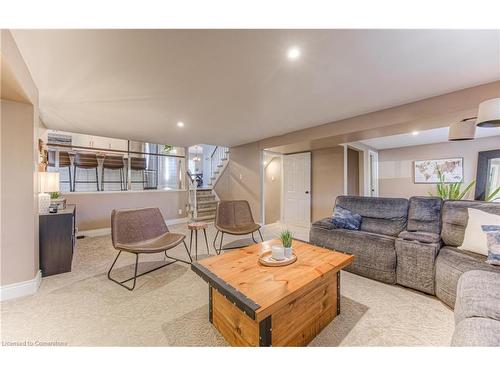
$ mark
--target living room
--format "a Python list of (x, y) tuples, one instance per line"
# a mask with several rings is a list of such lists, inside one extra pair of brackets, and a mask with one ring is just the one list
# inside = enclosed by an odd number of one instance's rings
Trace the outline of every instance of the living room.
[[(327, 358), (345, 358), (350, 363), (365, 355), (360, 371), (401, 372), (384, 365), (394, 357), (417, 364), (409, 372), (450, 368), (440, 358), (453, 363), (453, 371), (476, 371), (470, 360), (486, 371), (500, 341), (500, 30), (494, 25), (465, 29), (460, 24), (411, 28), (414, 23), (367, 28), (357, 22), (347, 29), (324, 23), (259, 25), (186, 23), (94, 24), (73, 20), (62, 26), (49, 18), (41, 24), (3, 22), (1, 32), (1, 307), (2, 369), (11, 361), (45, 363), (62, 354), (76, 373), (93, 371), (85, 364), (75, 370), (73, 361), (81, 362), (81, 347), (91, 347), (90, 357), (101, 357), (99, 370), (130, 372), (159, 369), (158, 359), (177, 356), (190, 362), (193, 370), (204, 371), (216, 350), (240, 369), (242, 361), (259, 361), (272, 371), (307, 371), (328, 369)], [(283, 356), (293, 348), (304, 358), (294, 365), (268, 355), (268, 349)], [(139, 362), (118, 359), (129, 351), (133, 346)], [(414, 360), (425, 351), (430, 363)], [(28, 353), (27, 346), (50, 347)], [(78, 347), (72, 354), (63, 347)]]

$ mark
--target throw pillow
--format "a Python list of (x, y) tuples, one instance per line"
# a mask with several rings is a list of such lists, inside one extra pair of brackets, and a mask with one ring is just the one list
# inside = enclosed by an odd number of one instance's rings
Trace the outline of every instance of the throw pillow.
[(459, 249), (469, 251), (487, 256), (488, 252), (487, 238), (486, 233), (482, 231), (481, 225), (500, 225), (500, 215), (495, 215), (476, 209), (468, 208), (468, 220), (464, 235), (464, 240)]
[(340, 206), (335, 206), (332, 222), (336, 228), (352, 230), (359, 230), (361, 226), (362, 216)]
[(486, 232), (487, 237), (488, 249), (488, 257), (486, 262), (493, 265), (500, 266), (500, 225), (483, 225), (482, 228), (484, 232)]

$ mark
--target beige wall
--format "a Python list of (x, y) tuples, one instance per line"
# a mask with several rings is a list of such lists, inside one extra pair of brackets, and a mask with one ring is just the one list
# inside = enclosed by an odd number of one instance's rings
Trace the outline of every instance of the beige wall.
[(311, 186), (312, 190), (311, 203), (312, 209), (311, 216), (313, 222), (322, 218), (332, 215), (335, 198), (339, 195), (343, 195), (344, 182), (344, 150), (342, 146), (312, 151), (311, 156)]
[(1, 159), (1, 182), (1, 286), (33, 279), (38, 271), (38, 242), (37, 217), (34, 213), (37, 209), (34, 199), (34, 188), (33, 179), (35, 174), (33, 142), (34, 122), (34, 110), (31, 104), (20, 103), (1, 100)]
[[(467, 184), (476, 178), (476, 173), (478, 152), (495, 149), (500, 149), (500, 136), (496, 137), (480, 138), (473, 141), (457, 142), (451, 142), (427, 145), (399, 148), (379, 151), (379, 195), (383, 197), (408, 197), (418, 195), (427, 196), (430, 191), (435, 192), (435, 185), (431, 184), (413, 184), (413, 162), (417, 160), (436, 159), (452, 157), (464, 157), (464, 182)], [(470, 196), (473, 197), (473, 191)]]
[[(153, 191), (151, 192), (120, 192), (72, 193), (66, 194), (67, 203), (77, 205), (76, 212), (77, 227), (79, 231), (83, 231), (110, 227), (110, 216), (113, 209), (127, 208), (160, 207), (165, 220), (176, 219), (186, 217), (185, 206), (187, 202), (187, 192), (181, 191)], [(178, 214), (178, 209), (182, 209), (182, 214)]]
[(252, 143), (241, 146), (230, 148), (230, 158), (228, 166), (219, 180), (215, 188), (216, 192), (220, 199), (226, 199), (230, 200), (237, 199), (247, 200), (249, 202), (253, 215), (255, 221), (261, 222), (261, 175), (261, 155), (258, 143)]
[(265, 194), (265, 223), (268, 224), (278, 222), (281, 218), (281, 204), (282, 182), (281, 157), (273, 157), (266, 166), (264, 174)]
[(2, 286), (19, 282), (33, 280), (39, 269), (38, 230), (38, 209), (37, 190), (38, 174), (36, 169), (38, 161), (37, 143), (39, 127), (38, 90), (10, 32), (6, 30), (1, 30), (0, 56), (1, 70), (1, 121), (0, 140), (1, 144), (0, 171), (1, 176), (0, 191), (1, 262), (1, 274), (0, 281)]

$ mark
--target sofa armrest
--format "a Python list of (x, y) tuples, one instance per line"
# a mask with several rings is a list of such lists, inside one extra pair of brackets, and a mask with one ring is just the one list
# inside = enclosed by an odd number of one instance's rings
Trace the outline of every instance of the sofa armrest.
[(312, 223), (311, 227), (316, 228), (320, 228), (328, 230), (331, 230), (336, 229), (336, 228), (333, 223), (331, 217), (327, 217), (319, 220), (313, 223)]
[(404, 231), (400, 233), (398, 237), (405, 240), (412, 241), (418, 241), (418, 242), (431, 244), (432, 243), (439, 243), (441, 240), (440, 235), (435, 233), (419, 231)]

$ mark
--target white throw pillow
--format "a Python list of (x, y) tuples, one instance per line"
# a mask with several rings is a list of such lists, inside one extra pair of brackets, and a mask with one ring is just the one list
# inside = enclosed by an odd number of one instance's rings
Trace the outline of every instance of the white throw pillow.
[(469, 251), (487, 256), (488, 252), (487, 236), (480, 226), (485, 225), (500, 225), (500, 215), (496, 215), (472, 208), (468, 208), (468, 220), (465, 231), (463, 243), (458, 249)]

